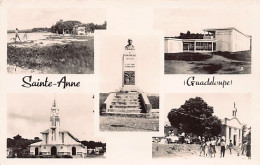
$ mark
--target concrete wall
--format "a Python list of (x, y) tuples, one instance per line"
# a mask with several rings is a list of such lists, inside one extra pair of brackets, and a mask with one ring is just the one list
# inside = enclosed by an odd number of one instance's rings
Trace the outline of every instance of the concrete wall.
[(233, 30), (231, 29), (227, 29), (229, 30), (216, 30), (216, 32), (215, 37), (217, 41), (216, 46), (216, 51), (225, 51), (232, 52), (233, 48), (232, 37)]
[(152, 109), (152, 105), (151, 105), (149, 100), (146, 94), (144, 93), (140, 93), (140, 98), (141, 104), (144, 104), (142, 105), (144, 108), (144, 113), (150, 113), (151, 109)]
[(250, 50), (250, 37), (246, 36), (243, 34), (234, 29), (227, 29), (225, 30), (216, 30), (216, 34), (215, 37), (217, 41), (216, 50), (219, 51), (226, 51), (230, 52), (245, 51)]
[(241, 51), (246, 51), (250, 50), (250, 37), (246, 36), (235, 30), (233, 30), (233, 48), (232, 52)]
[(83, 147), (80, 145), (55, 145), (49, 146), (49, 145), (47, 146), (31, 146), (30, 149), (30, 153), (31, 155), (35, 155), (35, 148), (38, 147), (38, 152), (39, 154), (42, 153), (42, 155), (51, 155), (51, 147), (55, 146), (57, 149), (57, 155), (72, 155), (72, 148), (75, 147), (76, 147), (76, 155), (80, 155), (82, 156), (86, 155), (87, 151), (87, 146)]
[(164, 53), (174, 53), (183, 52), (183, 43), (181, 39), (165, 39), (164, 42), (164, 47), (165, 45), (164, 49)]
[(116, 94), (117, 93), (111, 93), (113, 92), (109, 93), (109, 94), (102, 106), (103, 108), (104, 106), (104, 111), (102, 108), (102, 113), (103, 111), (108, 112), (108, 110), (110, 107), (112, 101)]

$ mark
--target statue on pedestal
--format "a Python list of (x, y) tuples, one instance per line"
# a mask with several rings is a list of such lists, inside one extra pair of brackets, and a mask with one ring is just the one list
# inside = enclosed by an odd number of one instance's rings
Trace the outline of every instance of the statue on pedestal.
[(132, 44), (132, 39), (128, 39), (128, 45), (125, 46), (125, 50), (135, 50), (134, 46)]

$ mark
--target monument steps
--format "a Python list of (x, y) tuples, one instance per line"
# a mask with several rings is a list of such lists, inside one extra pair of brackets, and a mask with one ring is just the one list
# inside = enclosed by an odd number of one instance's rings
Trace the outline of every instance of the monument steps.
[(140, 118), (150, 118), (149, 115), (150, 114), (142, 113), (112, 113), (106, 112), (101, 114), (103, 115), (101, 116), (112, 116), (125, 117)]
[(140, 109), (108, 109), (108, 113), (139, 113), (143, 110)]

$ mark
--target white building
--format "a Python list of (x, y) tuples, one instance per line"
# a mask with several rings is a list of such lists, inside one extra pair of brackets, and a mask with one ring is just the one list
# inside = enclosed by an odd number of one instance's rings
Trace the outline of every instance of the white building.
[(164, 44), (164, 53), (174, 53), (183, 52), (183, 40), (181, 39), (179, 39), (171, 37), (165, 37)]
[(81, 144), (77, 138), (76, 138), (68, 131), (60, 128), (60, 123), (59, 110), (56, 105), (55, 99), (51, 109), (50, 122), (50, 128), (42, 132), (41, 131), (42, 137), (42, 141), (40, 142), (34, 143), (30, 145), (30, 154), (33, 155), (70, 155), (74, 157), (86, 157), (87, 153), (87, 147)]
[(224, 51), (230, 52), (247, 51), (251, 50), (251, 36), (245, 34), (233, 27), (229, 28), (211, 29), (204, 29), (204, 34), (203, 39), (179, 39), (172, 37), (165, 37), (164, 43), (165, 47), (165, 53), (191, 52), (213, 52), (217, 51), (226, 52)]
[(73, 28), (73, 33), (77, 35), (85, 35), (86, 33), (86, 29), (84, 25), (83, 24), (81, 25), (75, 25)]
[(251, 42), (251, 36), (247, 35), (243, 33), (237, 29), (233, 27), (229, 27), (231, 28), (221, 28), (213, 29), (215, 28), (208, 29), (204, 29), (204, 32), (208, 32), (209, 35), (213, 36), (213, 38), (217, 40), (216, 49), (216, 51), (223, 51), (233, 52), (242, 51), (246, 51), (250, 50)]
[(224, 118), (222, 121), (222, 128), (221, 137), (223, 137), (224, 135), (227, 144), (229, 144), (230, 140), (232, 140), (232, 143), (236, 146), (238, 146), (240, 142), (242, 145), (242, 138), (243, 124), (239, 121), (237, 117), (236, 118), (237, 109), (234, 103), (234, 110), (232, 112), (232, 118)]

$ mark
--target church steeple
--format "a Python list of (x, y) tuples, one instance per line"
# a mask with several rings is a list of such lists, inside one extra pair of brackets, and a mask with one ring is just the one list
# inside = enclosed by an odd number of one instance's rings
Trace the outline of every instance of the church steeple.
[(237, 109), (234, 101), (234, 108), (232, 112), (232, 116), (235, 117), (236, 117), (237, 111)]
[(51, 109), (50, 122), (51, 120), (51, 128), (56, 128), (57, 126), (61, 126), (60, 125), (59, 110), (56, 103), (56, 99), (54, 99)]
[(50, 137), (49, 138), (51, 139), (48, 141), (52, 144), (54, 144), (59, 142), (59, 138), (60, 124), (59, 110), (56, 103), (56, 98), (55, 98), (52, 105), (51, 109), (50, 122), (50, 126), (49, 133)]

